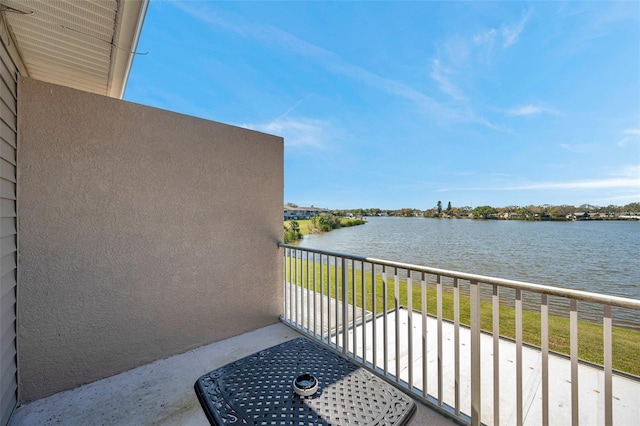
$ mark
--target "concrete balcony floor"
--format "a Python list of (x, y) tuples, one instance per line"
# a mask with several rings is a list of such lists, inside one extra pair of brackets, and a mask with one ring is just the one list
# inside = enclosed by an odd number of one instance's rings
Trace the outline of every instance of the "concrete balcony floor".
[[(198, 377), (212, 370), (266, 348), (302, 336), (284, 324), (275, 324), (139, 367), (129, 371), (23, 405), (16, 410), (9, 424), (13, 426), (52, 425), (209, 425), (194, 392), (193, 386)], [(410, 422), (415, 425), (454, 425), (453, 421), (417, 402), (418, 409)]]

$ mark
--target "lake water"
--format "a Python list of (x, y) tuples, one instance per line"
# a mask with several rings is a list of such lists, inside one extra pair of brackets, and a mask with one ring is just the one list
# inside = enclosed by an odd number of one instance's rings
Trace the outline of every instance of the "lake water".
[[(402, 262), (495, 277), (640, 299), (640, 221), (587, 221), (565, 222), (489, 221), (455, 219), (395, 218), (373, 217), (364, 225), (341, 229), (326, 233), (307, 236), (300, 242), (299, 246)], [(640, 328), (640, 313), (624, 311), (621, 315), (635, 328)]]

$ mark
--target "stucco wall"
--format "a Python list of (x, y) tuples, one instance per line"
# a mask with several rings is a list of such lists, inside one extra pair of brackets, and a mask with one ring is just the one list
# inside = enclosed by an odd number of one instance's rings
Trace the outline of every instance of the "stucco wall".
[(277, 137), (27, 79), (20, 79), (18, 209), (19, 213), (18, 356), (21, 401), (28, 401), (104, 377), (159, 359), (276, 322), (282, 308), (281, 259), (277, 246), (282, 234), (283, 176), (283, 140)]

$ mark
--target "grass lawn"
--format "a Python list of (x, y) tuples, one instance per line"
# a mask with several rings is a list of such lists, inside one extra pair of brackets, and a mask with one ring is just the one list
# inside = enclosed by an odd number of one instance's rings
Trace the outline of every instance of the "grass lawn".
[[(310, 231), (309, 227), (311, 220), (298, 220), (299, 228), (300, 231), (302, 235), (309, 235)], [(284, 226), (287, 228), (291, 221), (284, 221)]]
[[(640, 331), (614, 326), (612, 330), (613, 338), (612, 348), (614, 369), (635, 375), (640, 377)], [(601, 324), (580, 320), (578, 324), (579, 344), (579, 358), (599, 365), (603, 365), (603, 328)], [(549, 350), (568, 355), (570, 351), (570, 322), (568, 318), (553, 315), (549, 315)], [(541, 316), (539, 312), (523, 310), (523, 342), (536, 346), (541, 346)], [(298, 259), (296, 267), (298, 279), (305, 284), (309, 282), (310, 289), (314, 289), (314, 278), (317, 291), (320, 291), (320, 263)], [(326, 262), (323, 267), (323, 293), (336, 298), (336, 271), (338, 276), (337, 299), (342, 300), (342, 267), (329, 266), (328, 273)], [(499, 311), (499, 332), (501, 336), (515, 339), (515, 308), (501, 304)], [(362, 272), (358, 269), (353, 270), (349, 268), (347, 272), (348, 282), (348, 302), (353, 304), (353, 278), (356, 283), (355, 305), (362, 308)], [(451, 286), (443, 284), (442, 300), (443, 318), (453, 321), (454, 305), (454, 297)], [(481, 302), (481, 329), (487, 331), (492, 331), (493, 305), (489, 300)], [(427, 288), (427, 313), (434, 316), (437, 312), (437, 293), (434, 282), (429, 282)], [(376, 301), (375, 311), (378, 315), (383, 312), (383, 278), (381, 274), (376, 274), (375, 285)], [(459, 303), (461, 324), (469, 325), (470, 309), (470, 298), (460, 293)], [(365, 272), (364, 285), (366, 296), (366, 310), (373, 311), (372, 293), (373, 285), (371, 272)], [(412, 308), (418, 311), (422, 310), (422, 291), (418, 281), (414, 281), (412, 292)], [(394, 308), (395, 280), (392, 274), (388, 274), (386, 295), (388, 309)], [(408, 306), (406, 280), (399, 280), (400, 306)], [(289, 278), (289, 257), (285, 266), (288, 282)], [(314, 262), (316, 269), (313, 273)]]
[[(311, 220), (298, 220), (299, 228), (302, 235), (310, 235), (312, 226), (311, 224)], [(352, 226), (357, 221), (354, 219), (349, 219), (341, 218), (341, 224), (343, 227)], [(284, 226), (287, 227), (291, 221), (284, 221)]]

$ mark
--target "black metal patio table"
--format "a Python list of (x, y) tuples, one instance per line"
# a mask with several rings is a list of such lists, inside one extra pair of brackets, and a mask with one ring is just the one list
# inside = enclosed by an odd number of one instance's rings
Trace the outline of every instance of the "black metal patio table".
[[(415, 402), (405, 394), (374, 374), (313, 341), (304, 337), (291, 340), (249, 356), (212, 371), (200, 377), (195, 384), (195, 391), (209, 421), (216, 425), (404, 425), (411, 417), (415, 409)], [(298, 396), (293, 389), (293, 381), (305, 372), (317, 378), (318, 390), (313, 396)]]

